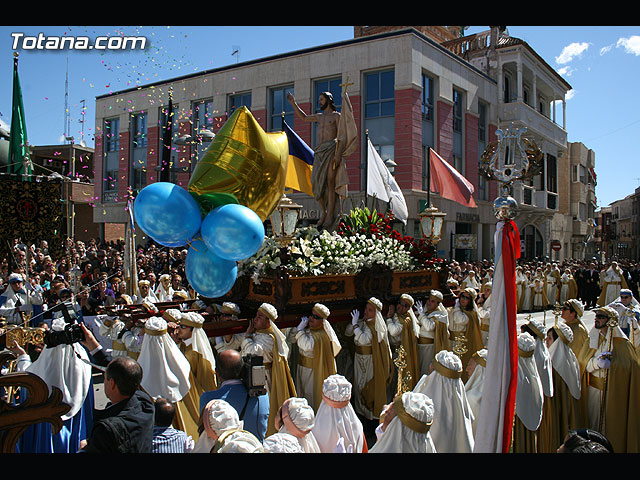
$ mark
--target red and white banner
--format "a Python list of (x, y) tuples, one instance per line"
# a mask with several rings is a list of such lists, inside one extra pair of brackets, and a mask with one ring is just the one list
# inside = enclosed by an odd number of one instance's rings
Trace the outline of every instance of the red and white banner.
[(513, 420), (514, 422), (518, 367), (517, 332), (517, 301), (515, 275), (516, 259), (520, 257), (520, 237), (516, 224), (510, 220), (498, 222), (494, 239), (495, 249), (495, 263), (491, 300), (491, 312), (487, 350), (488, 351), (482, 402), (477, 426), (474, 453), (507, 453), (510, 449)]

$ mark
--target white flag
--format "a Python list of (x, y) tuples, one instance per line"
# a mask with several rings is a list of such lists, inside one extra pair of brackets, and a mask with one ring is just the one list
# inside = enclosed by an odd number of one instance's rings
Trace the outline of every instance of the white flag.
[(408, 210), (406, 202), (401, 190), (392, 174), (386, 166), (373, 145), (368, 138), (367, 184), (367, 194), (378, 198), (391, 204), (391, 209), (396, 217), (406, 225), (408, 217)]

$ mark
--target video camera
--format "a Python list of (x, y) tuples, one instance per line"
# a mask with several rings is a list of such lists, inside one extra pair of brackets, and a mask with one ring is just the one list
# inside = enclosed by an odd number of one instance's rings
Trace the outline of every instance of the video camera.
[(254, 397), (266, 394), (266, 370), (264, 365), (262, 356), (252, 355), (248, 355), (242, 358), (243, 362), (241, 377), (242, 381), (250, 396)]
[(74, 343), (83, 341), (85, 337), (74, 311), (69, 308), (66, 303), (62, 302), (57, 304), (48, 311), (49, 313), (53, 313), (57, 311), (61, 311), (66, 324), (64, 329), (59, 331), (47, 330), (44, 336), (44, 343), (47, 347), (52, 348), (61, 345), (70, 345)]

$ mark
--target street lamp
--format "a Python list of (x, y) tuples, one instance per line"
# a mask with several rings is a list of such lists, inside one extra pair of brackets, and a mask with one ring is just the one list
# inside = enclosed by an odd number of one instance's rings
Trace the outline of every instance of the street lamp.
[(422, 227), (423, 234), (427, 239), (430, 244), (435, 245), (441, 240), (442, 228), (446, 214), (446, 213), (439, 211), (436, 207), (428, 206), (425, 210), (419, 213), (421, 227)]
[(294, 202), (285, 195), (283, 195), (278, 205), (269, 217), (271, 222), (273, 233), (279, 243), (283, 246), (289, 244), (295, 231), (302, 207)]

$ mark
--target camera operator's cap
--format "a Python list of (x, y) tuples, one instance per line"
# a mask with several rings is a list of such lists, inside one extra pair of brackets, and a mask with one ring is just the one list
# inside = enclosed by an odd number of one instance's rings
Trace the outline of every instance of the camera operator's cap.
[(578, 317), (582, 316), (584, 312), (584, 308), (583, 303), (576, 299), (569, 299), (566, 301), (576, 313)]
[(278, 317), (278, 313), (276, 308), (272, 305), (268, 303), (263, 303), (259, 308), (258, 310), (265, 314), (268, 317), (273, 321), (275, 321)]
[(210, 437), (212, 432), (218, 435), (230, 429), (243, 429), (243, 423), (239, 418), (237, 410), (227, 402), (221, 399), (214, 399), (207, 403), (202, 412), (203, 424), (205, 430)]
[(13, 273), (9, 276), (8, 281), (9, 284), (19, 282), (24, 282), (24, 279), (22, 275), (17, 273)]
[(240, 308), (235, 303), (229, 302), (223, 302), (221, 309), (221, 313), (225, 314), (234, 315), (239, 315), (240, 313)]
[(400, 299), (405, 301), (408, 302), (410, 306), (413, 306), (415, 302), (413, 297), (410, 295), (405, 293), (401, 295)]
[(312, 312), (315, 313), (320, 316), (324, 319), (328, 318), (330, 314), (330, 310), (325, 305), (318, 303), (316, 303), (312, 309)]
[(378, 311), (382, 311), (382, 302), (378, 299), (374, 297), (371, 297), (368, 301), (368, 303), (372, 304)]
[(443, 300), (443, 295), (440, 291), (436, 290), (430, 290), (429, 297), (434, 299), (439, 302), (442, 302)]

